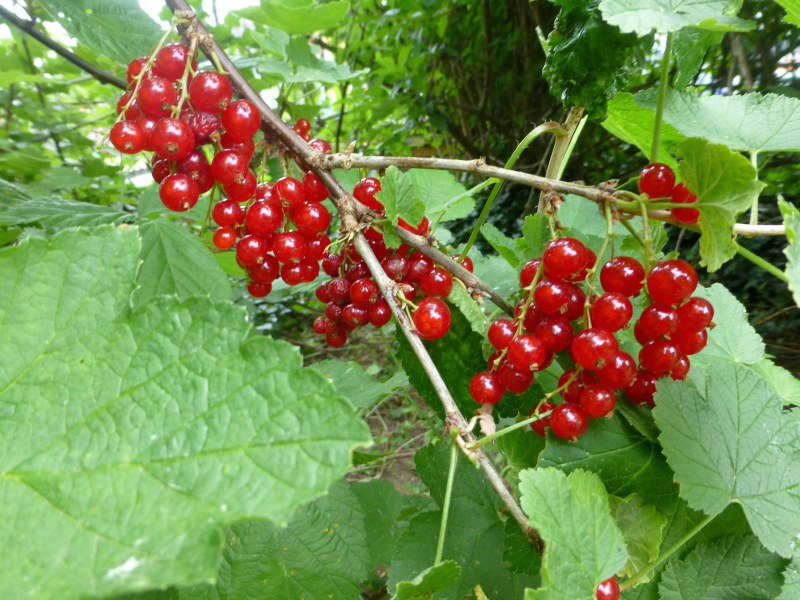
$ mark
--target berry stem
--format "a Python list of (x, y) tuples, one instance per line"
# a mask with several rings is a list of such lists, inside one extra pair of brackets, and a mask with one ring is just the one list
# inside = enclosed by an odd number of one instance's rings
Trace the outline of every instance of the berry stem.
[(435, 566), (441, 563), (448, 520), (457, 461), (459, 452), (454, 439), (451, 443), (450, 456), (450, 461), (445, 496), (442, 508), (442, 516), (438, 541), (434, 564)]
[(195, 55), (197, 46), (198, 36), (197, 32), (192, 32), (190, 44), (187, 56), (186, 64), (179, 85), (180, 89), (182, 92), (178, 104), (173, 110), (173, 115), (175, 118), (179, 118), (184, 103), (188, 97), (188, 80), (190, 73), (192, 60)]
[[(522, 335), (524, 320), (527, 312), (533, 300), (534, 290), (543, 272), (544, 261), (540, 261), (538, 268), (530, 285), (523, 290), (528, 292), (526, 300), (516, 320), (517, 322), (517, 331), (516, 336)], [(505, 354), (506, 350), (503, 350), (503, 355)]]
[(658, 162), (659, 149), (664, 108), (669, 80), (669, 68), (673, 45), (674, 33), (670, 32), (667, 37), (666, 47), (662, 59), (658, 98), (653, 135), (650, 157), (650, 163), (654, 163)]
[(736, 243), (734, 242), (736, 252), (756, 265), (773, 275), (780, 280), (788, 284), (789, 280), (785, 273), (776, 267), (757, 255)]
[(613, 218), (609, 201), (603, 204), (605, 218), (607, 222), (607, 232), (594, 264), (591, 269), (587, 269), (587, 275), (585, 280), (588, 288), (584, 304), (584, 328), (591, 328), (590, 308), (592, 303), (591, 301), (594, 296), (599, 294), (594, 284), (598, 270), (603, 263), (603, 256), (608, 246), (609, 242), (615, 235), (613, 231)]
[(467, 448), (472, 449), (476, 449), (481, 447), (512, 431), (522, 428), (541, 419), (545, 418), (551, 415), (552, 411), (547, 411), (529, 418), (484, 437), (474, 442), (467, 444)]
[[(573, 106), (569, 112), (564, 126), (565, 134), (556, 138), (555, 143), (548, 164), (545, 176), (547, 178), (558, 180), (559, 178), (558, 174), (564, 171), (561, 165), (565, 164), (566, 153), (571, 140), (579, 125), (585, 108), (581, 106)], [(537, 212), (544, 215), (545, 207), (545, 191), (541, 190)]]
[(647, 565), (640, 571), (620, 585), (621, 590), (625, 590), (635, 586), (641, 580), (662, 564), (672, 555), (679, 550), (708, 524), (717, 515), (709, 515), (704, 519), (675, 544), (670, 548), (658, 556), (658, 558)]
[[(757, 225), (758, 223), (759, 195), (755, 195), (751, 206), (749, 224), (752, 225)], [(751, 151), (750, 153), (751, 163), (754, 168), (756, 172), (756, 179), (758, 179), (758, 151)]]
[(645, 202), (641, 202), (640, 205), (641, 217), (642, 215), (645, 255), (644, 265), (645, 274), (648, 274), (650, 270), (650, 262), (651, 254), (656, 264), (658, 261), (651, 249), (651, 241), (649, 230), (648, 209)]
[[(617, 200), (617, 209), (629, 212), (639, 211), (641, 202), (632, 201)], [(674, 208), (677, 206), (670, 202), (653, 202), (649, 201), (644, 204), (648, 210), (669, 210)]]

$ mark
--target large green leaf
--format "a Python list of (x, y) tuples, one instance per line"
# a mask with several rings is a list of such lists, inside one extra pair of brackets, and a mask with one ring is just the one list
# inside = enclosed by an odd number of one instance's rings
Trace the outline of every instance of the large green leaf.
[(457, 583), (461, 568), (453, 560), (446, 560), (423, 571), (412, 580), (398, 582), (393, 600), (408, 600), (430, 598), (434, 598), (436, 594), (451, 587)]
[(371, 570), (380, 565), (387, 565), (391, 563), (399, 528), (396, 523), (402, 508), (402, 497), (391, 482), (378, 479), (369, 481), (356, 483), (351, 486), (351, 491), (359, 501), (364, 514), (368, 516), (364, 523), (369, 549)]
[(186, 301), (164, 296), (136, 313), (129, 310), (141, 245), (137, 230), (103, 226), (92, 231), (66, 230), (51, 239), (29, 238), (19, 245), (0, 252), (0, 325), (0, 513), (5, 537), (26, 543), (0, 546), (0, 585), (7, 597), (63, 600), (210, 581), (217, 569), (222, 542), (221, 525), (252, 516), (285, 523), (299, 505), (319, 495), (349, 467), (352, 447), (370, 444), (366, 426), (353, 415), (353, 408), (318, 372), (303, 369), (299, 351), (286, 343), (251, 335), (244, 309), (198, 297)]
[(255, 22), (273, 27), (291, 34), (313, 33), (322, 30), (332, 28), (345, 18), (350, 8), (349, 2), (340, 0), (319, 4), (314, 0), (261, 0), (261, 7), (249, 7), (236, 11), (239, 15)]
[(757, 374), (743, 365), (716, 358), (710, 363), (705, 386), (700, 390), (666, 379), (659, 382), (654, 413), (656, 422), (662, 432), (660, 439), (669, 463), (681, 488), (681, 495), (691, 507), (711, 515), (722, 512), (729, 504), (735, 502), (741, 505), (752, 529), (766, 547), (785, 556), (791, 556), (800, 530), (800, 463), (797, 459), (798, 423), (782, 413), (782, 401)]
[(795, 600), (800, 597), (800, 557), (795, 556), (787, 566), (784, 572), (784, 584), (781, 593), (776, 600)]
[(675, 89), (681, 89), (687, 86), (699, 72), (705, 57), (709, 49), (720, 44), (725, 34), (721, 32), (710, 31), (691, 27), (680, 30), (674, 37), (673, 53), (675, 57), (676, 71), (672, 84)]
[(408, 171), (408, 175), (412, 182), (418, 199), (422, 201), (425, 207), (425, 212), (435, 221), (444, 210), (444, 213), (439, 220), (443, 222), (463, 218), (469, 215), (475, 209), (475, 200), (450, 172), (424, 169), (412, 169)]
[[(712, 95), (699, 97), (695, 90), (678, 91), (668, 88), (663, 119), (687, 137), (702, 137), (714, 143), (723, 144), (735, 150), (746, 151), (800, 151), (800, 100), (782, 95), (753, 93), (735, 96)], [(657, 103), (657, 88), (636, 93), (634, 100), (638, 105), (655, 110)]]
[[(398, 219), (403, 219), (413, 226), (418, 226), (425, 214), (425, 205), (417, 196), (413, 182), (409, 176), (398, 169), (394, 166), (390, 166), (381, 180), (381, 190), (376, 194), (376, 198), (383, 204), (386, 210), (386, 217), (392, 225), (398, 225)], [(393, 231), (386, 231), (391, 235), (386, 237), (386, 244), (390, 247), (399, 247), (400, 241)], [(390, 230), (387, 226), (385, 229)]]
[(198, 237), (176, 223), (160, 219), (145, 223), (141, 227), (142, 241), (141, 264), (137, 278), (138, 289), (132, 294), (135, 306), (144, 306), (156, 296), (174, 294), (181, 298), (197, 295), (207, 295), (214, 300), (229, 300), (231, 296), (231, 287), (227, 276), (214, 256), (203, 244)]
[(778, 204), (783, 216), (786, 229), (786, 234), (788, 245), (783, 251), (787, 258), (786, 274), (789, 281), (788, 285), (793, 294), (794, 301), (800, 307), (800, 211), (793, 205), (779, 197)]
[(157, 43), (162, 34), (162, 30), (150, 16), (140, 8), (139, 3), (132, 0), (39, 0), (38, 4), (44, 7), (56, 21), (60, 23), (69, 34), (91, 49), (97, 56), (107, 56), (116, 61), (125, 64), (138, 57), (143, 56)]
[(312, 368), (317, 370), (331, 380), (340, 395), (347, 397), (356, 408), (368, 408), (387, 396), (408, 385), (408, 379), (402, 369), (384, 383), (367, 374), (357, 362), (329, 359), (312, 365)]
[(782, 571), (787, 561), (769, 552), (752, 536), (740, 537), (730, 536), (713, 543), (700, 543), (684, 560), (671, 560), (663, 575), (659, 586), (662, 600), (704, 600), (712, 598), (716, 600), (770, 600), (776, 598), (780, 592), (783, 581)]
[(520, 249), (516, 241), (503, 234), (497, 227), (487, 222), (481, 227), (480, 231), (483, 236), (502, 258), (506, 260), (512, 267), (516, 268), (526, 259), (524, 254)]
[(215, 585), (204, 585), (180, 591), (180, 600), (206, 600), (210, 598), (223, 598), (227, 600), (250, 600), (254, 598), (268, 598), (272, 600), (352, 600), (362, 591), (359, 582), (368, 576), (369, 550), (364, 522), (367, 516), (345, 482), (338, 482), (330, 487), (329, 494), (297, 509), (285, 527), (279, 527), (268, 521), (247, 521), (233, 525), (227, 530), (223, 550), (223, 560)]
[(683, 28), (692, 26), (713, 31), (741, 31), (753, 29), (755, 24), (726, 14), (726, 10), (730, 4), (729, 0), (601, 0), (600, 8), (606, 21), (617, 26), (624, 32), (635, 32), (642, 37), (654, 30), (659, 33), (665, 33), (677, 31)]
[(626, 575), (630, 577), (637, 573), (658, 557), (661, 544), (663, 531), (668, 520), (653, 507), (645, 504), (637, 494), (632, 494), (624, 499), (613, 496), (609, 496), (611, 512), (617, 524), (625, 539), (628, 551), (628, 560), (624, 568)]
[(785, 369), (774, 364), (771, 360), (764, 358), (756, 363), (748, 365), (750, 369), (756, 372), (782, 400), (786, 404), (800, 407), (800, 381)]
[(793, 25), (800, 26), (800, 0), (778, 0), (776, 1), (786, 9), (786, 15), (783, 20)]
[(708, 331), (708, 346), (696, 357), (701, 362), (707, 362), (707, 358), (720, 358), (747, 364), (755, 364), (763, 358), (765, 348), (764, 343), (753, 327), (749, 324), (747, 311), (743, 304), (722, 284), (715, 283), (708, 287), (698, 286), (693, 295), (706, 299), (713, 305), (715, 314), (714, 318), (715, 326)]
[(626, 564), (626, 542), (611, 514), (606, 490), (597, 475), (581, 470), (574, 471), (569, 476), (555, 468), (526, 470), (520, 474), (521, 506), (530, 519), (530, 524), (538, 530), (546, 544), (542, 565), (542, 585), (540, 589), (526, 591), (525, 600), (588, 600), (593, 598), (598, 584), (614, 575)]
[(700, 138), (688, 138), (680, 146), (680, 155), (683, 159), (680, 164), (681, 177), (688, 189), (697, 196), (696, 207), (700, 210), (699, 223), (703, 235), (700, 240), (701, 265), (706, 266), (709, 271), (714, 271), (737, 253), (732, 240), (732, 228), (738, 214), (750, 207), (766, 184), (759, 181), (757, 171), (747, 159), (722, 144), (712, 144)]
[(83, 202), (53, 197), (51, 198), (35, 198), (15, 205), (0, 213), (0, 223), (10, 226), (18, 225), (39, 224), (45, 227), (62, 229), (70, 227), (85, 226), (95, 226), (103, 224), (114, 224), (134, 220), (134, 215), (109, 207)]

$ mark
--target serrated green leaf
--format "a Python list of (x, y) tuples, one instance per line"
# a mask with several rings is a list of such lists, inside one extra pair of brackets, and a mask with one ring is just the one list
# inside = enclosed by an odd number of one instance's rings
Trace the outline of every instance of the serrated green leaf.
[(487, 317), (477, 303), (460, 283), (454, 281), (450, 294), (445, 298), (448, 302), (458, 308), (470, 324), (473, 331), (484, 337), (488, 334), (489, 322)]
[(250, 7), (234, 11), (239, 15), (257, 23), (270, 26), (291, 34), (297, 34), (312, 33), (334, 27), (347, 16), (350, 6), (348, 1), (338, 0), (318, 5), (314, 0), (261, 0), (261, 7)]
[(466, 217), (475, 209), (475, 201), (468, 190), (456, 180), (452, 173), (445, 171), (418, 169), (411, 169), (407, 173), (413, 184), (417, 197), (425, 206), (424, 212), (435, 221), (444, 210), (440, 223)]
[(235, 250), (233, 251), (219, 252), (212, 254), (222, 269), (228, 276), (235, 277), (246, 277), (246, 271), (240, 267), (236, 261), (236, 255)]
[(800, 211), (793, 205), (780, 198), (778, 202), (786, 229), (786, 234), (788, 245), (783, 251), (787, 258), (786, 274), (789, 281), (788, 285), (792, 293), (796, 304), (800, 305)]
[(624, 568), (625, 574), (630, 577), (637, 573), (658, 557), (661, 544), (663, 531), (668, 520), (653, 507), (645, 504), (640, 496), (632, 494), (624, 499), (609, 495), (611, 513), (624, 537), (627, 546), (628, 560)]
[(175, 223), (159, 219), (141, 225), (142, 246), (141, 257), (142, 261), (137, 278), (138, 289), (134, 293), (132, 299), (135, 306), (144, 306), (156, 296), (175, 294), (181, 299), (196, 295), (202, 296), (206, 295), (215, 300), (229, 300), (231, 296), (231, 287), (228, 278), (213, 255), (196, 236), (183, 227)]
[(40, 0), (39, 4), (45, 8), (56, 21), (62, 25), (69, 35), (76, 38), (99, 56), (107, 56), (120, 63), (126, 64), (135, 58), (146, 55), (149, 50), (156, 45), (162, 34), (161, 28), (148, 14), (141, 9), (138, 3), (127, 0), (71, 0), (67, 2), (63, 0)]
[(132, 221), (135, 216), (113, 208), (89, 203), (53, 197), (54, 198), (35, 198), (15, 205), (0, 213), (0, 222), (7, 226), (26, 225), (37, 223), (45, 227), (61, 229), (71, 227), (85, 226), (90, 227), (106, 224), (115, 224)]
[(699, 223), (702, 233), (700, 240), (701, 265), (706, 266), (709, 271), (714, 271), (737, 253), (732, 240), (732, 228), (738, 214), (750, 207), (766, 184), (759, 181), (757, 171), (746, 158), (721, 144), (712, 144), (700, 138), (690, 138), (681, 143), (679, 153), (682, 159), (680, 166), (681, 177), (688, 189), (697, 196), (696, 206), (700, 212)]
[[(507, 298), (519, 290), (519, 281), (516, 271), (504, 260), (498, 256), (483, 256), (478, 253), (476, 249), (472, 249), (469, 254), (473, 261), (474, 269), (474, 274), (487, 284), (491, 286), (502, 296)], [(485, 299), (485, 311), (489, 313), (495, 311), (494, 305), (490, 299)]]
[(759, 375), (782, 400), (786, 405), (800, 406), (800, 381), (785, 369), (774, 364), (769, 358), (764, 358), (757, 362), (748, 366)]
[(598, 584), (614, 575), (624, 566), (626, 559), (625, 540), (611, 515), (607, 496), (602, 483), (597, 475), (579, 469), (568, 475), (554, 468), (525, 470), (520, 474), (521, 506), (530, 519), (530, 524), (538, 530), (546, 544), (542, 565), (542, 588), (526, 590), (525, 600), (573, 600), (593, 597)]
[[(698, 97), (697, 91), (668, 89), (663, 119), (687, 137), (702, 137), (713, 143), (723, 144), (735, 150), (746, 151), (800, 151), (800, 100), (781, 95), (752, 93), (734, 96), (723, 96), (715, 95)], [(635, 104), (655, 110), (657, 103), (657, 88), (640, 91), (634, 97)]]
[(659, 382), (654, 417), (662, 433), (660, 439), (669, 463), (681, 488), (681, 495), (691, 507), (711, 515), (722, 512), (729, 503), (736, 502), (741, 505), (754, 532), (767, 548), (784, 556), (791, 556), (800, 527), (800, 468), (793, 447), (798, 443), (798, 424), (782, 412), (782, 402), (754, 372), (743, 365), (716, 358), (710, 363), (705, 387), (701, 391), (666, 379)]
[(408, 385), (408, 376), (401, 370), (386, 382), (382, 382), (367, 374), (358, 363), (351, 361), (328, 359), (310, 366), (324, 375), (334, 384), (338, 393), (348, 398), (356, 408), (369, 408), (383, 398)]
[(503, 556), (503, 560), (509, 570), (516, 573), (533, 576), (539, 576), (541, 567), (541, 558), (537, 550), (531, 547), (531, 543), (526, 535), (519, 526), (517, 522), (512, 519), (508, 519), (505, 524), (505, 530), (506, 536)]
[(615, 407), (615, 414), (621, 415), (624, 420), (649, 441), (653, 442), (657, 442), (659, 431), (654, 422), (651, 411), (649, 406), (642, 406), (628, 402), (618, 401)]
[(536, 214), (526, 216), (522, 227), (522, 231), (527, 250), (525, 257), (525, 261), (535, 258), (542, 257), (545, 244), (549, 241), (549, 234), (547, 230), (547, 218), (543, 215)]
[(754, 28), (756, 24), (725, 14), (729, 4), (729, 0), (601, 0), (600, 8), (606, 21), (617, 26), (624, 32), (634, 32), (643, 37), (654, 30), (659, 33), (674, 32), (686, 27), (696, 27), (713, 31), (746, 31)]
[[(610, 100), (608, 106), (608, 116), (602, 124), (605, 129), (622, 140), (637, 147), (648, 161), (651, 154), (652, 139), (655, 120), (655, 114), (652, 110), (638, 106), (633, 101), (633, 95), (629, 93), (620, 93)], [(676, 129), (667, 123), (662, 123), (662, 128), (659, 149), (659, 161), (670, 166), (677, 173), (678, 166), (672, 155), (676, 153), (678, 145), (685, 138)]]
[(402, 508), (402, 497), (391, 482), (384, 480), (373, 480), (356, 483), (351, 486), (351, 491), (358, 499), (364, 514), (368, 516), (364, 523), (369, 548), (370, 564), (370, 571), (380, 565), (387, 565), (391, 563), (399, 528), (396, 523)]
[(398, 222), (398, 218), (406, 221), (413, 226), (418, 226), (425, 214), (425, 205), (418, 198), (411, 178), (394, 166), (390, 166), (381, 180), (381, 190), (374, 196), (385, 206), (387, 219), (395, 226)]
[(265, 51), (274, 53), (283, 58), (286, 58), (286, 47), (290, 40), (290, 36), (285, 32), (275, 28), (266, 27), (259, 31), (251, 31), (250, 34), (255, 42)]
[(385, 245), (390, 249), (397, 249), (402, 245), (402, 241), (390, 221), (386, 220), (381, 223), (383, 227), (383, 233)]
[(435, 598), (436, 594), (451, 587), (456, 583), (461, 572), (461, 568), (451, 559), (440, 563), (423, 571), (412, 580), (398, 582), (393, 600), (410, 600), (418, 598)]
[(517, 268), (525, 259), (524, 253), (520, 251), (516, 241), (508, 237), (504, 234), (496, 227), (489, 223), (485, 223), (480, 230), (482, 235), (504, 260), (505, 259), (512, 267)]
[(770, 600), (778, 596), (783, 581), (782, 570), (788, 562), (769, 552), (752, 536), (743, 537), (729, 536), (716, 542), (699, 544), (684, 560), (671, 560), (663, 575), (659, 588), (662, 600), (703, 600), (711, 598), (718, 600)]
[(676, 65), (676, 73), (672, 83), (674, 89), (681, 89), (689, 85), (701, 68), (704, 59), (709, 49), (720, 44), (725, 33), (705, 30), (691, 27), (682, 29), (675, 34), (673, 49)]
[(792, 560), (786, 567), (784, 571), (784, 582), (781, 593), (776, 600), (795, 600), (800, 597), (800, 557), (794, 556)]
[(0, 408), (0, 520), (9, 539), (24, 539), (25, 544), (0, 546), (0, 585), (7, 597), (67, 600), (209, 581), (218, 569), (223, 525), (248, 516), (287, 522), (299, 505), (320, 494), (349, 467), (352, 447), (371, 443), (365, 424), (355, 417), (352, 406), (317, 372), (303, 369), (300, 353), (285, 342), (253, 336), (244, 309), (202, 298), (161, 297), (140, 311), (129, 311), (141, 245), (137, 230), (102, 226), (91, 231), (66, 230), (51, 238), (28, 238), (18, 246), (0, 250), (0, 280), (14, 284), (0, 286)]
[(188, 211), (182, 212), (172, 211), (166, 208), (159, 198), (159, 185), (151, 185), (142, 191), (137, 204), (137, 211), (140, 217), (156, 218), (159, 215), (167, 215), (184, 219), (188, 219), (199, 224), (204, 221), (208, 212), (209, 204), (211, 200), (210, 195), (201, 196), (196, 205)]
[[(285, 49), (289, 61), (294, 66), (295, 74), (293, 80), (298, 82), (315, 81), (334, 83), (357, 76), (358, 72), (351, 72), (348, 64), (342, 64), (318, 58), (314, 53), (305, 35), (293, 36)], [(334, 2), (322, 6), (335, 6), (340, 3)]]
[(518, 472), (524, 469), (536, 467), (540, 453), (545, 449), (545, 439), (534, 433), (531, 429), (527, 427), (509, 432), (496, 440), (497, 447), (503, 454), (506, 458), (508, 465)]
[(800, 26), (800, 1), (796, 0), (775, 0), (786, 9), (786, 15), (782, 21), (798, 26)]

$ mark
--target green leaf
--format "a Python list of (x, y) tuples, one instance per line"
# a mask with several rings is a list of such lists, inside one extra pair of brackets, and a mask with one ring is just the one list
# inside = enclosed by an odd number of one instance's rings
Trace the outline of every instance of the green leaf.
[(637, 573), (658, 557), (661, 544), (663, 531), (668, 520), (653, 507), (645, 504), (638, 494), (632, 494), (624, 499), (609, 495), (611, 513), (624, 537), (628, 552), (628, 561), (624, 568), (625, 574), (630, 577)]
[(457, 581), (462, 569), (451, 559), (440, 563), (423, 571), (412, 580), (398, 582), (393, 600), (411, 600), (417, 598), (434, 598), (436, 594), (454, 585)]
[[(746, 151), (800, 151), (800, 100), (783, 95), (750, 93), (745, 95), (729, 96), (712, 95), (699, 97), (696, 90), (686, 90), (678, 91), (668, 88), (663, 119), (687, 137), (702, 137), (713, 143), (723, 144), (735, 150)], [(638, 105), (655, 110), (657, 103), (657, 88), (637, 92), (633, 99)]]
[(157, 43), (162, 34), (161, 28), (148, 14), (141, 9), (138, 3), (127, 0), (42, 0), (38, 3), (45, 8), (56, 21), (62, 25), (69, 35), (77, 39), (99, 56), (106, 56), (122, 64), (126, 64), (135, 58), (146, 55)]
[(722, 144), (712, 144), (700, 138), (688, 138), (681, 144), (679, 153), (682, 159), (680, 166), (681, 177), (688, 189), (697, 196), (696, 206), (700, 212), (699, 223), (703, 235), (700, 240), (701, 265), (706, 266), (709, 271), (714, 271), (737, 253), (732, 240), (732, 228), (738, 214), (749, 208), (766, 184), (758, 180), (757, 171), (747, 159)]
[(142, 242), (141, 263), (137, 279), (138, 288), (133, 295), (134, 306), (144, 306), (156, 296), (175, 294), (181, 299), (196, 295), (206, 295), (215, 300), (229, 300), (231, 296), (231, 287), (228, 278), (213, 255), (196, 236), (183, 227), (175, 223), (159, 219), (141, 225)]
[(286, 522), (301, 504), (319, 495), (349, 467), (351, 449), (371, 443), (365, 424), (354, 416), (352, 407), (318, 372), (303, 368), (299, 351), (285, 342), (252, 335), (244, 309), (205, 298), (158, 298), (139, 311), (129, 310), (141, 245), (137, 230), (103, 226), (90, 231), (66, 230), (51, 238), (27, 238), (18, 246), (0, 250), (0, 280), (12, 284), (0, 286), (0, 408), (0, 520), (9, 539), (25, 539), (25, 544), (0, 546), (0, 586), (7, 597), (67, 600), (205, 582), (213, 578), (219, 565), (223, 524), (254, 517)]
[(352, 72), (347, 64), (338, 64), (333, 61), (329, 61), (318, 58), (314, 53), (311, 46), (305, 36), (296, 36), (291, 38), (290, 42), (286, 47), (287, 58), (294, 67), (295, 75), (284, 79), (288, 82), (301, 82), (316, 81), (330, 83), (335, 83), (355, 77), (360, 72)]
[(709, 49), (719, 45), (724, 37), (724, 33), (705, 30), (692, 27), (679, 30), (674, 39), (673, 52), (676, 64), (676, 73), (672, 84), (674, 89), (681, 89), (690, 84), (701, 68), (704, 59)]
[(625, 539), (611, 515), (608, 498), (600, 478), (593, 474), (579, 469), (568, 475), (554, 468), (525, 470), (520, 474), (521, 506), (530, 519), (530, 524), (538, 530), (546, 544), (542, 565), (542, 585), (540, 589), (526, 591), (525, 600), (567, 600), (593, 598), (598, 584), (614, 575), (625, 565), (626, 557)]
[(662, 433), (659, 441), (681, 487), (681, 495), (691, 507), (711, 515), (722, 512), (729, 503), (736, 502), (741, 505), (754, 532), (767, 548), (784, 556), (791, 556), (800, 527), (800, 466), (796, 460), (794, 447), (798, 444), (798, 423), (782, 413), (782, 402), (755, 373), (743, 365), (717, 359), (710, 363), (705, 388), (701, 391), (666, 379), (659, 382), (654, 417)]
[(512, 431), (504, 435), (496, 440), (497, 447), (503, 454), (506, 457), (507, 463), (514, 470), (518, 472), (524, 469), (537, 467), (539, 456), (545, 447), (545, 439), (537, 435), (529, 428), (525, 428)]
[(490, 323), (486, 315), (477, 303), (460, 283), (454, 281), (450, 294), (446, 297), (446, 301), (458, 308), (470, 324), (473, 331), (484, 337), (487, 335)]
[(406, 221), (413, 226), (417, 226), (425, 215), (425, 205), (417, 196), (412, 179), (394, 166), (390, 166), (381, 180), (381, 190), (375, 196), (384, 206), (386, 210), (386, 216), (394, 225), (398, 225), (398, 218)]
[(197, 203), (191, 210), (183, 212), (172, 211), (166, 208), (159, 198), (159, 185), (151, 185), (142, 191), (137, 204), (137, 211), (140, 217), (156, 218), (159, 215), (169, 215), (173, 217), (190, 220), (200, 224), (205, 220), (207, 214), (210, 201), (210, 194), (201, 196)]
[[(476, 249), (471, 249), (469, 254), (473, 261), (475, 275), (483, 281), (494, 288), (502, 296), (507, 298), (519, 290), (519, 281), (518, 276), (514, 269), (504, 260), (500, 257), (495, 255), (491, 256), (483, 256), (478, 253)], [(485, 312), (491, 312), (494, 305), (489, 299), (485, 299)]]
[(319, 599), (352, 600), (362, 591), (359, 582), (367, 577), (369, 556), (365, 525), (366, 515), (346, 482), (336, 482), (330, 488), (328, 495), (298, 509), (285, 527), (279, 527), (267, 521), (248, 521), (235, 524), (228, 529), (223, 550), (223, 562), (215, 584), (199, 586), (180, 592), (180, 600), (205, 600), (209, 598), (224, 598), (228, 600), (249, 600), (255, 597), (273, 600)]
[(769, 552), (752, 536), (741, 537), (729, 536), (716, 542), (699, 544), (685, 559), (670, 561), (663, 575), (659, 588), (662, 600), (703, 600), (711, 598), (722, 600), (769, 600), (778, 597), (783, 582), (782, 571), (787, 561)]
[(503, 557), (503, 561), (508, 564), (508, 569), (515, 573), (532, 576), (539, 576), (541, 568), (541, 558), (536, 549), (532, 548), (527, 536), (522, 530), (514, 519), (506, 519), (505, 528), (506, 537)]
[(796, 0), (778, 0), (776, 1), (786, 9), (786, 15), (782, 21), (798, 26), (800, 26), (800, 1)]
[[(651, 154), (652, 139), (655, 120), (655, 112), (647, 108), (640, 107), (633, 102), (633, 95), (629, 93), (620, 93), (610, 100), (608, 106), (608, 116), (602, 124), (605, 129), (622, 140), (637, 147), (648, 161)], [(677, 163), (672, 156), (676, 154), (678, 145), (685, 138), (676, 129), (667, 123), (662, 123), (662, 128), (659, 149), (659, 161), (668, 165), (677, 172), (678, 168)]]
[(424, 212), (432, 217), (433, 222), (437, 219), (440, 213), (445, 212), (439, 221), (444, 222), (467, 217), (475, 208), (475, 200), (462, 184), (457, 181), (451, 172), (422, 169), (412, 169), (406, 172), (414, 187), (417, 197), (425, 206)]
[(755, 363), (747, 366), (757, 373), (782, 400), (784, 404), (796, 406), (800, 406), (800, 381), (785, 369), (775, 364), (766, 357)]
[(369, 547), (370, 564), (371, 570), (380, 565), (387, 565), (391, 563), (399, 528), (396, 524), (402, 508), (402, 497), (391, 482), (384, 480), (373, 480), (356, 483), (351, 486), (351, 492), (357, 497), (364, 514), (369, 517), (364, 521), (367, 542)]
[(290, 37), (287, 33), (278, 29), (269, 27), (265, 27), (263, 31), (251, 31), (250, 34), (255, 42), (265, 51), (274, 53), (282, 58), (286, 58), (286, 47), (289, 43)]
[(0, 213), (0, 222), (8, 226), (33, 224), (38, 223), (45, 227), (57, 229), (82, 226), (92, 227), (104, 224), (116, 224), (134, 219), (133, 215), (118, 210), (113, 208), (84, 202), (58, 198), (35, 198), (15, 205)]
[(397, 373), (388, 381), (382, 382), (367, 374), (358, 363), (351, 361), (329, 359), (310, 365), (329, 379), (339, 394), (348, 398), (355, 407), (365, 409), (370, 407), (383, 398), (408, 385), (408, 378), (402, 370)]
[(513, 267), (517, 268), (525, 259), (524, 253), (519, 248), (515, 240), (508, 237), (492, 224), (486, 223), (480, 229), (482, 235), (497, 252), (503, 258)]
[(334, 27), (346, 17), (350, 7), (349, 2), (341, 0), (318, 4), (313, 0), (261, 0), (261, 7), (250, 7), (234, 11), (240, 16), (251, 20), (257, 23), (267, 25), (291, 34), (297, 34), (312, 33)]
[(697, 27), (713, 31), (747, 31), (755, 28), (755, 23), (747, 21), (725, 14), (730, 0), (601, 0), (600, 8), (607, 23), (618, 26), (624, 32), (635, 32), (641, 36), (647, 35), (654, 30), (659, 33), (675, 32), (685, 27)]
[(778, 204), (785, 223), (788, 245), (783, 251), (787, 258), (786, 274), (789, 281), (788, 286), (792, 292), (795, 303), (800, 307), (800, 211), (793, 205), (779, 197)]
[(800, 557), (794, 556), (792, 560), (786, 567), (784, 573), (784, 582), (781, 593), (776, 600), (796, 600), (800, 595)]
[(547, 218), (543, 215), (536, 214), (526, 216), (522, 227), (522, 231), (527, 250), (525, 257), (525, 261), (535, 258), (541, 257), (543, 254), (544, 247), (549, 239), (547, 224)]

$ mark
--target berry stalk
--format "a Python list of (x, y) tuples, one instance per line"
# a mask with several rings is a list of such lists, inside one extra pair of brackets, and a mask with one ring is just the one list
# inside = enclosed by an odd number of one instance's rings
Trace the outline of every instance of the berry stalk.
[(457, 461), (459, 452), (455, 440), (451, 443), (450, 460), (445, 496), (442, 508), (442, 515), (436, 553), (433, 567), (441, 563), (448, 520)]
[(672, 52), (674, 37), (674, 33), (670, 32), (667, 37), (666, 47), (662, 59), (658, 99), (650, 157), (650, 163), (657, 163), (658, 159), (663, 115), (668, 85), (670, 60)]

